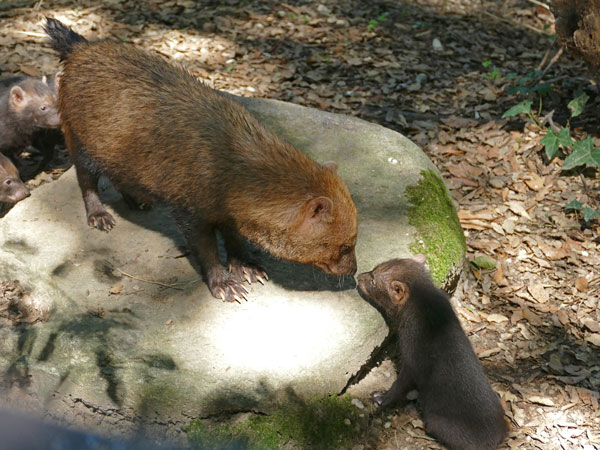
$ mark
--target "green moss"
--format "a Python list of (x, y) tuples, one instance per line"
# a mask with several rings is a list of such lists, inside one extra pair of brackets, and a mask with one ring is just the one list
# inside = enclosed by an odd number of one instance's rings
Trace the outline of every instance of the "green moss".
[[(285, 409), (268, 416), (252, 414), (246, 421), (232, 424), (210, 424), (203, 420), (194, 420), (186, 430), (192, 448), (212, 449), (221, 448), (243, 448), (258, 450), (278, 448), (286, 444), (294, 448), (313, 449), (311, 448), (328, 449), (348, 448), (360, 430), (359, 423), (359, 410), (351, 404), (350, 396), (334, 397), (325, 396), (306, 403), (294, 403), (287, 405)], [(344, 423), (348, 418), (350, 425)]]
[(426, 255), (432, 278), (436, 286), (441, 286), (450, 270), (455, 264), (460, 262), (464, 256), (466, 245), (464, 233), (460, 225), (456, 211), (444, 182), (436, 172), (430, 170), (421, 172), (422, 177), (416, 185), (411, 185), (406, 188), (405, 194), (410, 204), (408, 215), (410, 225), (414, 226), (417, 231), (417, 240), (408, 247), (413, 254), (422, 253)]
[(182, 394), (174, 385), (170, 383), (168, 379), (157, 379), (147, 374), (140, 374), (144, 381), (140, 389), (138, 401), (138, 409), (143, 412), (152, 411), (160, 411), (164, 409), (172, 408), (179, 404), (182, 400)]

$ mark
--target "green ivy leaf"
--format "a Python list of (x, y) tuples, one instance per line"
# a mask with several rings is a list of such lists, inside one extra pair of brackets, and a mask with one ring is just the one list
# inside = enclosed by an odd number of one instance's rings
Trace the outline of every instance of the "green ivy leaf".
[(594, 149), (591, 154), (591, 158), (593, 162), (593, 164), (591, 163), (587, 163), (590, 165), (594, 165), (598, 167), (600, 167), (600, 147), (595, 149)]
[(517, 115), (522, 114), (522, 113), (527, 114), (531, 111), (532, 101), (528, 100), (525, 100), (520, 103), (512, 107), (508, 110), (502, 115), (502, 118), (509, 117)]
[(550, 84), (548, 83), (543, 83), (539, 84), (532, 89), (535, 92), (539, 92), (539, 94), (543, 96), (547, 94), (549, 92), (550, 88)]
[(541, 139), (540, 143), (544, 146), (546, 154), (549, 159), (552, 159), (558, 150), (558, 137), (556, 133), (551, 129), (549, 129), (544, 137)]
[(600, 210), (596, 210), (589, 207), (588, 207), (581, 209), (581, 210), (585, 222), (589, 222), (589, 221), (594, 219), (600, 217)]
[(583, 110), (585, 105), (589, 99), (589, 96), (585, 92), (581, 92), (579, 95), (568, 103), (568, 106), (571, 111), (571, 118), (575, 117), (581, 114)]
[(488, 256), (483, 255), (475, 258), (471, 261), (471, 264), (476, 268), (488, 270), (494, 269), (497, 265), (496, 261), (492, 258)]
[(564, 147), (568, 147), (574, 144), (575, 141), (571, 138), (569, 128), (567, 127), (563, 127), (559, 132), (557, 136), (558, 140), (558, 143)]
[(490, 66), (491, 66), (492, 62), (491, 59), (489, 59), (484, 61), (483, 60), (482, 65), (485, 69), (486, 68)]
[(567, 170), (588, 164), (595, 165), (596, 162), (592, 156), (593, 146), (593, 142), (592, 138), (588, 136), (589, 137), (582, 141), (576, 141), (573, 145), (573, 150), (571, 154), (566, 157), (561, 170)]
[(583, 207), (582, 203), (576, 200), (573, 200), (563, 207), (566, 209), (570, 209), (579, 210)]
[(545, 147), (545, 151), (549, 159), (552, 159), (555, 155), (559, 147), (560, 146), (569, 148), (568, 147), (572, 146), (575, 142), (570, 136), (569, 127), (564, 127), (557, 134), (550, 128), (540, 142)]

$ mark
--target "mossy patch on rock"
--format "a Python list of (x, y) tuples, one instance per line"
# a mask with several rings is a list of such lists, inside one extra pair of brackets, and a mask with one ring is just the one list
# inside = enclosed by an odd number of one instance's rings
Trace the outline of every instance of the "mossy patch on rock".
[(431, 275), (434, 282), (438, 287), (444, 285), (447, 275), (454, 272), (454, 266), (461, 263), (465, 253), (466, 245), (465, 237), (454, 206), (444, 182), (436, 172), (430, 170), (421, 172), (422, 177), (417, 184), (408, 186), (405, 191), (405, 195), (410, 204), (408, 212), (409, 224), (416, 228), (418, 238), (409, 247), (413, 254), (422, 253), (426, 255)]
[(279, 448), (286, 444), (292, 444), (292, 448), (314, 448), (327, 449), (348, 448), (360, 431), (360, 411), (351, 402), (350, 396), (345, 395), (340, 397), (334, 396), (317, 397), (311, 402), (293, 402), (272, 415), (251, 414), (243, 420), (232, 423), (220, 423), (212, 424), (207, 420), (193, 420), (186, 430), (192, 448), (212, 449), (221, 448), (244, 448), (256, 450)]

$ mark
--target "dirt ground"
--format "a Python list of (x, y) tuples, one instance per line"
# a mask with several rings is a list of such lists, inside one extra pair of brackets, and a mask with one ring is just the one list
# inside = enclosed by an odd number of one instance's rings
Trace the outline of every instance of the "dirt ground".
[[(493, 269), (470, 268), (456, 290), (453, 303), (493, 385), (503, 399), (513, 430), (503, 448), (535, 449), (600, 449), (599, 391), (600, 387), (600, 222), (596, 219), (585, 222), (578, 214), (563, 207), (574, 199), (600, 210), (600, 182), (594, 170), (561, 172), (562, 158), (547, 159), (540, 141), (545, 134), (538, 126), (521, 118), (502, 119), (502, 114), (523, 99), (509, 93), (509, 88), (533, 70), (547, 67), (559, 48), (552, 38), (554, 19), (543, 1), (436, 0), (363, 2), (356, 0), (312, 2), (293, 0), (282, 2), (251, 0), (192, 1), (188, 0), (14, 1), (0, 3), (0, 72), (4, 77), (16, 73), (51, 75), (57, 70), (57, 57), (44, 42), (40, 21), (47, 14), (63, 20), (88, 37), (115, 37), (181, 62), (212, 86), (239, 95), (274, 98), (339, 113), (352, 115), (399, 131), (419, 144), (440, 169), (454, 198), (467, 239), (469, 262), (482, 255), (492, 259)], [(590, 136), (600, 145), (599, 92), (582, 63), (563, 54), (544, 74), (550, 92), (544, 97), (540, 117), (554, 111), (553, 122), (565, 126), (569, 117), (567, 105), (579, 87), (590, 97), (583, 113), (569, 123), (578, 140)], [(424, 434), (422, 422), (413, 406), (376, 417), (355, 449), (442, 448)], [(33, 187), (58, 177), (65, 167), (64, 151), (57, 151), (51, 166), (28, 182)], [(40, 158), (32, 151), (30, 165)]]

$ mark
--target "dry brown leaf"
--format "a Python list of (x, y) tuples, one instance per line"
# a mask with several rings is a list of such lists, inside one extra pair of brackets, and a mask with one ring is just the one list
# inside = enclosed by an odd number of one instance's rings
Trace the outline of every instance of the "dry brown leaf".
[(491, 228), (497, 233), (503, 236), (505, 235), (503, 228), (498, 223), (492, 222), (491, 223)]
[(489, 314), (486, 318), (487, 321), (497, 323), (501, 323), (509, 320), (507, 317), (500, 314)]
[(498, 393), (505, 402), (513, 403), (517, 401), (518, 401), (518, 397), (514, 394), (508, 391), (506, 391), (498, 390)]
[(568, 252), (563, 248), (557, 248), (547, 244), (539, 239), (538, 246), (547, 258), (552, 261), (557, 260), (564, 258), (568, 256)]
[(521, 171), (521, 167), (518, 161), (513, 153), (510, 153), (508, 157), (508, 159), (509, 161), (513, 172), (519, 172)]
[(109, 291), (109, 294), (113, 295), (117, 295), (121, 293), (124, 287), (124, 285), (122, 284), (116, 284), (111, 287)]
[(514, 232), (515, 226), (516, 223), (514, 219), (508, 218), (507, 220), (506, 218), (502, 224), (502, 226), (503, 228), (506, 233), (511, 234)]
[(503, 270), (502, 265), (503, 264), (499, 263), (493, 276), (493, 279), (496, 284), (505, 284), (506, 280), (503, 274)]
[(37, 69), (31, 66), (25, 65), (19, 65), (19, 70), (26, 75), (34, 77), (41, 77), (42, 75)]
[(563, 326), (567, 325), (569, 322), (568, 314), (567, 313), (564, 309), (560, 309), (557, 311), (557, 315), (558, 319)]
[(527, 398), (528, 402), (534, 403), (545, 406), (554, 406), (554, 403), (552, 399), (547, 397), (537, 396), (534, 395)]
[(563, 242), (562, 248), (565, 252), (569, 252), (573, 251), (578, 252), (581, 248), (581, 243), (573, 240), (569, 238), (567, 238), (564, 243)]
[(537, 173), (530, 173), (526, 174), (524, 180), (528, 187), (534, 191), (539, 191), (543, 188), (544, 184), (544, 182), (543, 178), (536, 174)]
[(479, 186), (479, 183), (468, 178), (458, 177), (454, 177), (453, 180), (462, 186), (466, 186), (475, 187)]
[(465, 128), (472, 127), (478, 125), (478, 122), (475, 120), (458, 117), (454, 115), (440, 121), (451, 128)]
[(546, 303), (549, 298), (549, 294), (542, 284), (536, 283), (536, 284), (527, 286), (527, 289), (534, 299), (540, 303)]
[(263, 66), (263, 67), (268, 73), (272, 73), (275, 71), (276, 67), (276, 65), (268, 63), (265, 63)]
[(552, 188), (552, 185), (546, 184), (542, 189), (537, 192), (535, 198), (537, 202), (542, 202), (545, 198)]
[(587, 328), (594, 333), (600, 333), (600, 322), (597, 321), (591, 318), (586, 318), (582, 320), (583, 325)]
[(490, 210), (484, 210), (476, 213), (466, 210), (458, 210), (458, 216), (460, 220), (491, 220), (494, 218), (493, 214), (488, 211)]
[(584, 388), (581, 388), (577, 387), (576, 389), (579, 396), (581, 400), (584, 404), (589, 405), (596, 403), (597, 406), (598, 400), (598, 393), (589, 390)]
[(512, 315), (511, 316), (511, 323), (515, 324), (516, 323), (523, 319), (523, 313), (521, 309), (518, 309), (514, 310)]
[(586, 336), (585, 340), (590, 343), (596, 346), (600, 347), (600, 333), (593, 333)]
[(507, 205), (514, 213), (519, 215), (527, 219), (531, 220), (531, 218), (525, 208), (524, 204), (521, 202), (513, 200), (506, 202)]
[(588, 281), (586, 277), (578, 277), (575, 281), (575, 286), (578, 291), (583, 292), (587, 292), (588, 290)]
[(467, 309), (462, 307), (457, 307), (457, 312), (462, 316), (469, 321), (477, 323), (481, 322), (481, 319), (478, 314)]
[(484, 239), (474, 239), (467, 244), (472, 248), (482, 250), (487, 250), (493, 253), (497, 249), (502, 245), (496, 240)]
[(466, 178), (467, 174), (463, 164), (459, 164), (450, 164), (447, 166), (447, 170), (449, 171), (452, 176), (459, 178)]
[(501, 348), (500, 347), (496, 347), (491, 349), (485, 350), (477, 354), (477, 356), (481, 359), (485, 358), (500, 352), (501, 350)]
[(542, 325), (542, 321), (540, 317), (525, 305), (521, 306), (523, 317), (532, 324), (536, 326), (540, 326)]

